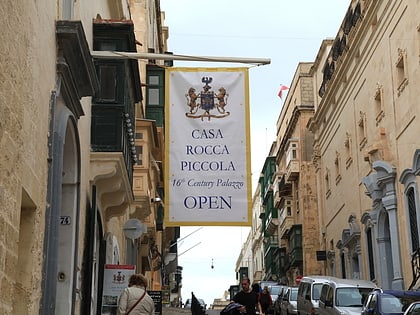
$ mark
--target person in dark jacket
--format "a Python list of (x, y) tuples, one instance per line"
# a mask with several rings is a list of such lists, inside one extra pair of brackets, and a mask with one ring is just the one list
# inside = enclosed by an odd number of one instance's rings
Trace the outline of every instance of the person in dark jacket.
[(261, 313), (262, 312), (260, 303), (258, 301), (258, 295), (250, 286), (250, 282), (249, 278), (244, 277), (241, 282), (242, 290), (240, 291), (233, 297), (232, 301), (239, 304), (244, 305), (239, 308), (240, 313), (248, 315), (256, 315), (256, 309)]
[(254, 283), (252, 286), (252, 290), (257, 293), (260, 294), (261, 290), (261, 288), (259, 284), (258, 283)]
[(264, 286), (263, 290), (262, 291), (259, 295), (259, 302), (261, 306), (262, 312), (262, 314), (274, 313), (272, 312), (271, 312), (270, 308), (273, 304), (273, 303), (270, 292), (269, 291), (268, 286)]
[(191, 293), (192, 297), (191, 302), (191, 309), (192, 315), (201, 315), (205, 314), (205, 309), (204, 311), (201, 305), (196, 297), (192, 291)]

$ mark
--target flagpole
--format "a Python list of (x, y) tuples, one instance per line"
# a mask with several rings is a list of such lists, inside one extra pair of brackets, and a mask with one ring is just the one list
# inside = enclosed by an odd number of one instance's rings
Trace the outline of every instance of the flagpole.
[(186, 55), (166, 54), (148, 53), (136, 52), (129, 52), (107, 51), (91, 51), (92, 57), (100, 59), (105, 59), (109, 58), (116, 59), (144, 59), (167, 60), (194, 61), (211, 62), (243, 63), (247, 64), (266, 65), (271, 63), (271, 58), (257, 58), (235, 57), (228, 57), (206, 56), (196, 56)]

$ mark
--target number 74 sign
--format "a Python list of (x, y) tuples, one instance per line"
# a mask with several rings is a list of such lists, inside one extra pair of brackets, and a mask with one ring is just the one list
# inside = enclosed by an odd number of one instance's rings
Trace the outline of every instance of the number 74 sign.
[(60, 225), (71, 225), (71, 217), (69, 216), (61, 216), (60, 219)]

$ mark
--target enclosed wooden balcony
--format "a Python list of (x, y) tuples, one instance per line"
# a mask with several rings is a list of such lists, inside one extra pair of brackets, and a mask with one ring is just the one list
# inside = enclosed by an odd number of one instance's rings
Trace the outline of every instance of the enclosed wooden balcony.
[(299, 176), (300, 167), (300, 163), (299, 160), (290, 160), (288, 164), (286, 169), (286, 173), (285, 180), (287, 181), (291, 181), (296, 180)]

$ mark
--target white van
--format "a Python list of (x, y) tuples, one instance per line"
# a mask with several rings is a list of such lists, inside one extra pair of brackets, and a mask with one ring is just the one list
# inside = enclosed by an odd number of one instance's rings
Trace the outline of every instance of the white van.
[(330, 279), (328, 283), (324, 283), (322, 287), (319, 303), (319, 315), (339, 315), (343, 314), (356, 315), (361, 315), (362, 307), (367, 297), (371, 291), (377, 288), (377, 287), (374, 283), (366, 280), (348, 279), (341, 279), (337, 278), (335, 279)]
[(298, 287), (297, 306), (297, 315), (318, 315), (318, 304), (323, 284), (328, 282), (331, 277), (325, 276), (318, 276), (306, 276), (302, 278), (300, 283)]

